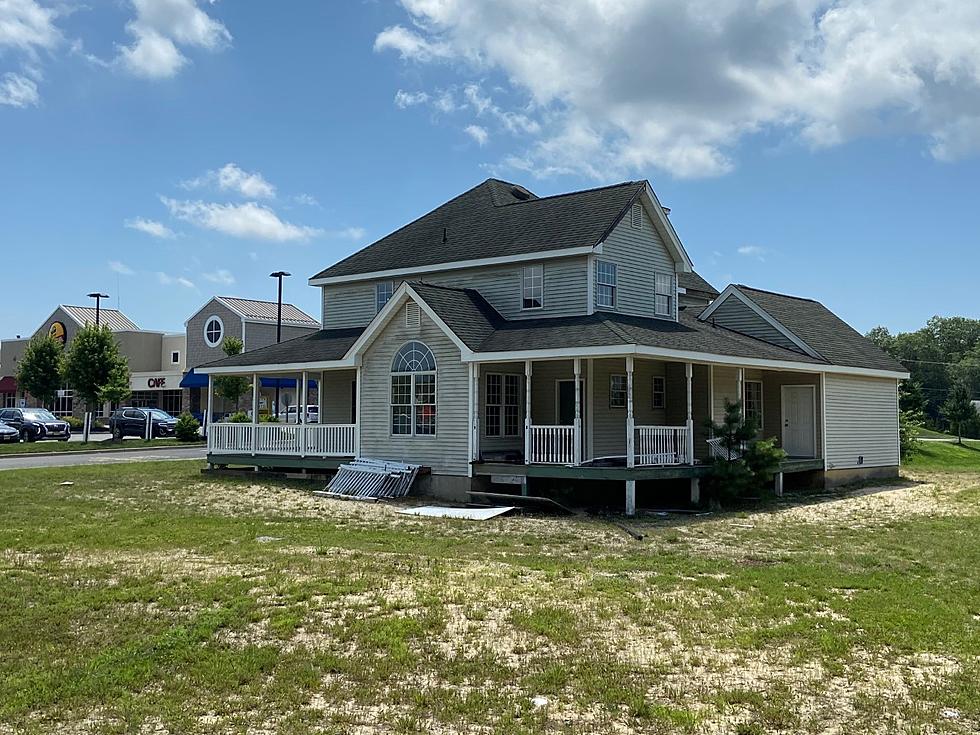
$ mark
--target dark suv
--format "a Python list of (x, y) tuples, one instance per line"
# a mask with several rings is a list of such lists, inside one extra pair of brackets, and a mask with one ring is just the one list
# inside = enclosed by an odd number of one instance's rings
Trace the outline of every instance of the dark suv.
[(117, 409), (111, 416), (109, 420), (109, 429), (114, 439), (119, 440), (126, 436), (145, 437), (148, 413), (152, 424), (152, 437), (174, 437), (177, 419), (164, 411), (154, 408), (138, 408), (128, 407)]
[(17, 430), (22, 440), (31, 442), (46, 439), (57, 439), (63, 441), (68, 441), (71, 435), (70, 427), (67, 422), (56, 417), (46, 409), (40, 408), (7, 408), (0, 410), (0, 421)]

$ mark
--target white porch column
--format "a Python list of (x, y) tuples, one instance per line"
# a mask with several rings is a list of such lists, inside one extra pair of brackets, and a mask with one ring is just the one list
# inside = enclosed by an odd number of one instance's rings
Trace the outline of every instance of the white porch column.
[(297, 411), (299, 428), (298, 428), (300, 444), (301, 456), (305, 457), (307, 453), (307, 443), (306, 415), (308, 384), (308, 371), (302, 371), (301, 376), (302, 385), (297, 393)]
[(524, 425), (525, 429), (524, 446), (525, 463), (530, 464), (531, 457), (532, 441), (531, 403), (532, 399), (531, 382), (532, 384), (532, 360), (525, 360), (525, 420)]
[(575, 405), (574, 410), (574, 426), (573, 439), (574, 443), (573, 454), (573, 461), (576, 466), (582, 464), (582, 430), (581, 409), (582, 405), (581, 386), (581, 359), (577, 357), (573, 361)]
[[(634, 440), (635, 436), (634, 406), (633, 395), (634, 369), (634, 357), (629, 354), (626, 358), (627, 396), (626, 439), (627, 467), (631, 468), (635, 466)], [(635, 482), (633, 486), (635, 489)]]
[(470, 386), (469, 390), (470, 398), (470, 412), (471, 416), (470, 435), (471, 460), (475, 462), (480, 460), (480, 428), (481, 424), (480, 409), (480, 367), (479, 363), (470, 363)]
[(744, 369), (740, 367), (737, 371), (737, 400), (741, 405), (740, 418), (744, 419)]
[(326, 423), (323, 418), (324, 414), (323, 389), (324, 371), (320, 370), (317, 385), (317, 397), (318, 419), (319, 424)]
[(213, 376), (209, 374), (208, 377), (208, 382), (207, 405), (205, 417), (205, 429), (206, 433), (210, 433), (210, 427), (213, 417)]
[(689, 362), (685, 364), (687, 405), (686, 422), (687, 433), (686, 442), (686, 450), (687, 464), (694, 464), (694, 435), (693, 412), (693, 389), (692, 385), (693, 373), (693, 364)]
[[(361, 435), (362, 418), (361, 409), (362, 368), (359, 364), (356, 369), (355, 384), (355, 409), (354, 413), (355, 423), (355, 458), (360, 457)], [(390, 421), (390, 417), (386, 420)]]
[(259, 404), (258, 400), (259, 378), (258, 373), (252, 373), (252, 411), (251, 451), (252, 456), (255, 456), (257, 447), (257, 440), (259, 417)]

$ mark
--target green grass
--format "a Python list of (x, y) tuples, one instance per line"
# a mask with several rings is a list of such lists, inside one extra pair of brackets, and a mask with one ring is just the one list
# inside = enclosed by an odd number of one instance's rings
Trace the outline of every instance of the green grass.
[(149, 447), (180, 446), (203, 446), (203, 441), (197, 442), (183, 442), (176, 439), (155, 439), (150, 442), (138, 439), (128, 439), (121, 442), (111, 440), (105, 441), (77, 442), (46, 441), (34, 442), (23, 442), (11, 444), (0, 444), (0, 456), (12, 454), (29, 454), (53, 452), (81, 452), (103, 451), (117, 449), (137, 449)]
[(919, 442), (917, 451), (903, 461), (903, 465), (906, 469), (945, 472), (960, 472), (965, 471), (980, 472), (980, 442), (965, 439), (962, 445), (940, 442)]
[[(0, 472), (0, 649), (0, 693), (0, 732), (93, 732), (394, 732), (585, 733), (623, 731), (660, 733), (880, 731), (968, 733), (980, 726), (980, 543), (980, 463), (963, 472), (933, 472), (939, 460), (925, 454), (909, 474), (931, 483), (791, 500), (767, 512), (636, 519), (646, 538), (639, 543), (601, 519), (500, 518), (484, 523), (400, 517), (391, 507), (313, 499), (298, 482), (260, 486), (246, 479), (201, 477), (199, 462), (148, 463)], [(948, 445), (929, 445), (938, 452), (973, 452)]]
[(920, 427), (917, 432), (917, 436), (921, 438), (942, 439), (955, 439), (956, 437), (947, 433), (933, 430), (924, 427)]

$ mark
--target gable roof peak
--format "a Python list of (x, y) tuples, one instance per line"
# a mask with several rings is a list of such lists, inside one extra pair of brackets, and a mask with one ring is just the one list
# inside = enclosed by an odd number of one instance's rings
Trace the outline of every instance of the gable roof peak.
[(734, 284), (737, 288), (741, 290), (774, 296), (782, 298), (791, 299), (818, 304), (821, 303), (814, 299), (777, 292), (765, 289), (761, 289), (743, 284)]

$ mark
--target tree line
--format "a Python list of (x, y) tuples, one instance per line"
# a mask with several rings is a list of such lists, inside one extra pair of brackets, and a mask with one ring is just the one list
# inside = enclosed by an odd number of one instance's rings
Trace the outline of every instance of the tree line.
[(893, 334), (884, 326), (875, 327), (866, 336), (878, 346), (903, 364), (910, 373), (910, 379), (902, 382), (900, 390), (900, 409), (908, 418), (935, 430), (948, 431), (962, 437), (980, 438), (980, 415), (971, 401), (980, 395), (980, 320), (961, 317), (936, 317), (929, 320), (925, 326), (916, 331)]

